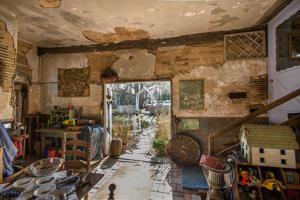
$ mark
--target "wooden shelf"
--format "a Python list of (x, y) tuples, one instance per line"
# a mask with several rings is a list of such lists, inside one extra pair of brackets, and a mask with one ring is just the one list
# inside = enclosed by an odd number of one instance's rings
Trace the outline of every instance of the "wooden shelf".
[[(300, 173), (300, 172), (299, 168), (295, 169), (283, 168), (276, 167), (262, 166), (252, 165), (248, 163), (241, 163), (235, 162), (235, 173), (236, 177), (238, 177), (239, 177), (239, 173), (238, 169), (239, 167), (243, 168), (250, 167), (256, 169), (258, 173), (259, 179), (263, 181), (265, 178), (263, 172), (267, 171), (269, 170), (274, 172), (279, 181), (283, 182), (281, 183), (287, 188), (280, 192), (280, 199), (285, 200), (287, 199), (285, 195), (288, 190), (293, 190), (298, 191), (299, 195), (300, 193), (300, 184), (287, 184), (286, 175), (283, 173), (286, 171), (296, 171), (299, 175)], [(264, 191), (266, 190), (263, 186), (255, 185), (257, 186), (252, 186), (258, 188), (258, 199), (260, 200), (264, 200), (266, 199), (265, 195), (266, 195)], [(238, 192), (239, 184), (238, 186), (239, 179), (237, 178), (236, 179), (234, 183), (234, 198), (235, 200), (239, 200), (239, 190)]]
[(289, 190), (300, 190), (300, 185), (296, 184), (286, 184), (286, 188)]

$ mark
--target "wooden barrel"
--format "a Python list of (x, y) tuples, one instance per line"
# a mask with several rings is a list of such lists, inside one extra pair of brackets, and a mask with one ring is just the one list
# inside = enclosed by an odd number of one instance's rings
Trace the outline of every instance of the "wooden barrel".
[(121, 155), (122, 151), (122, 142), (121, 138), (116, 138), (118, 139), (113, 138), (115, 139), (112, 139), (111, 144), (111, 155), (113, 156), (117, 156)]

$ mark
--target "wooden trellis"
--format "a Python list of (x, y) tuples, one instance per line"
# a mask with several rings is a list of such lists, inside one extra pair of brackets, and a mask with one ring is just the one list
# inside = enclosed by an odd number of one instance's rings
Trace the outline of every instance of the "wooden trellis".
[(235, 34), (231, 34), (225, 35), (224, 39), (225, 47), (225, 59), (228, 60), (240, 59), (249, 58), (262, 58), (266, 56), (266, 48), (265, 31), (252, 31), (254, 32), (239, 33)]

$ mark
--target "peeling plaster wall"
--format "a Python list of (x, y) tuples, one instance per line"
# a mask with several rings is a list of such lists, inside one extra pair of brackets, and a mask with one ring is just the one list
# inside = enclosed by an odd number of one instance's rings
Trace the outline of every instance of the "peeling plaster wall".
[[(50, 46), (67, 46), (94, 43), (89, 40), (97, 42), (104, 42), (117, 41), (138, 38), (164, 38), (184, 35), (198, 33), (220, 31), (239, 29), (252, 26), (263, 17), (265, 13), (273, 7), (277, 1), (285, 1), (283, 0), (194, 0), (154, 0), (150, 1), (132, 0), (128, 1), (112, 0), (107, 1), (91, 0), (86, 1), (76, 0), (0, 0), (0, 6), (15, 12), (20, 20), (19, 32), (21, 37), (39, 46), (49, 47)], [(81, 33), (85, 33), (86, 37)]]
[(83, 54), (69, 54), (67, 55), (45, 55), (41, 57), (42, 61), (41, 61), (40, 90), (40, 95), (41, 113), (49, 113), (52, 108), (56, 105), (65, 107), (71, 104), (76, 107), (83, 106), (83, 115), (100, 115), (100, 108), (102, 101), (102, 86), (95, 84), (91, 84), (90, 89), (90, 97), (58, 97), (57, 84), (58, 68), (83, 68), (88, 66), (88, 61), (87, 57)]
[[(11, 88), (7, 90), (3, 91), (1, 87), (0, 88), (0, 120), (10, 120), (14, 119), (14, 96), (13, 89)], [(9, 33), (13, 38), (14, 47), (16, 50), (17, 44), (17, 21), (15, 17), (7, 13), (9, 13), (9, 12), (0, 8), (0, 20), (3, 20), (6, 25), (7, 29)]]
[(32, 69), (32, 84), (29, 85), (28, 96), (29, 100), (28, 114), (34, 114), (40, 112), (40, 85), (38, 84), (39, 78), (39, 57), (36, 52), (37, 52), (37, 48), (35, 47), (33, 47), (26, 55), (28, 62), (29, 65)]
[[(99, 92), (101, 87), (97, 85), (91, 86), (91, 97), (83, 98), (57, 98), (57, 68), (84, 67), (89, 66), (91, 69), (91, 75), (90, 80), (94, 83), (101, 83), (101, 73), (105, 68), (110, 67), (118, 74), (118, 80), (122, 82), (126, 81), (143, 80), (148, 80), (160, 78), (167, 78), (172, 80), (173, 86), (173, 114), (179, 117), (241, 117), (249, 114), (249, 106), (256, 104), (265, 104), (266, 100), (255, 96), (255, 92), (250, 80), (267, 74), (267, 66), (266, 59), (248, 59), (224, 62), (224, 46), (222, 41), (218, 42), (196, 45), (168, 47), (164, 47), (157, 50), (134, 49), (130, 50), (123, 50), (112, 52), (100, 52), (80, 54), (58, 55), (44, 55), (42, 58), (41, 90), (42, 112), (49, 112), (49, 108), (55, 105), (71, 103), (79, 105), (81, 104), (89, 108), (84, 109), (87, 115), (89, 111), (98, 112), (100, 106), (99, 102), (102, 98)], [(196, 111), (188, 110), (179, 110), (179, 84), (180, 80), (191, 80), (194, 79), (204, 79), (204, 109)], [(233, 102), (228, 96), (228, 92), (247, 92), (247, 98)]]
[[(230, 61), (218, 67), (208, 66), (198, 66), (196, 67), (188, 73), (176, 75), (172, 80), (173, 84), (173, 112), (178, 117), (241, 117), (249, 114), (249, 104), (261, 104), (267, 102), (256, 98), (249, 96), (252, 90), (250, 82), (251, 77), (257, 77), (261, 75), (265, 75), (267, 72), (267, 65), (265, 59), (256, 59), (254, 60), (246, 60)], [(204, 79), (204, 109), (199, 111), (187, 110), (183, 111), (179, 109), (179, 84), (180, 80), (196, 80), (199, 79)], [(248, 98), (235, 102), (228, 98), (228, 92), (240, 92), (242, 91), (248, 92)]]
[[(118, 81), (122, 82), (159, 79), (169, 79), (172, 83), (172, 108), (174, 117), (199, 117), (202, 128), (196, 133), (202, 143), (202, 149), (204, 153), (207, 152), (207, 136), (223, 125), (246, 115), (250, 113), (249, 109), (250, 105), (265, 104), (267, 100), (266, 98), (265, 91), (258, 91), (253, 85), (253, 80), (267, 75), (267, 63), (266, 59), (248, 59), (229, 61), (224, 61), (224, 48), (223, 41), (211, 43), (158, 48), (157, 50), (152, 50), (138, 49), (89, 53), (81, 54), (55, 55), (45, 55), (42, 57), (41, 92), (41, 111), (45, 113), (49, 112), (49, 109), (55, 105), (66, 105), (70, 102), (76, 106), (84, 106), (84, 112), (88, 115), (99, 114), (102, 95), (101, 86), (96, 84), (101, 84), (101, 74), (106, 67), (111, 67), (118, 75)], [(91, 70), (90, 82), (92, 83), (91, 88), (90, 97), (68, 98), (61, 98), (57, 97), (57, 68), (76, 67), (85, 67), (89, 66)], [(193, 79), (204, 79), (204, 109), (195, 111), (189, 110), (179, 110), (179, 86), (180, 80), (191, 80)], [(238, 128), (231, 133), (231, 137), (225, 136), (218, 137), (212, 150), (221, 150), (235, 143), (238, 139)], [(247, 92), (247, 98), (232, 101), (228, 96), (228, 92)], [(254, 122), (264, 123), (267, 121), (264, 118)]]
[(147, 50), (139, 49), (135, 49), (137, 50), (128, 50), (116, 51), (114, 54), (118, 56), (120, 58), (112, 65), (112, 69), (117, 73), (120, 80), (145, 79), (149, 79), (153, 78), (154, 72), (154, 68), (156, 57), (156, 56), (152, 54), (147, 52)]

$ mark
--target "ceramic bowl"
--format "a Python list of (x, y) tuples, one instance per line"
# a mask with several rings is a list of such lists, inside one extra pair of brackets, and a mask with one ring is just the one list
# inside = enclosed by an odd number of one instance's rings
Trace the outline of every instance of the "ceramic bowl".
[(80, 180), (80, 177), (78, 176), (70, 176), (70, 177), (60, 180), (56, 182), (56, 189), (61, 192), (65, 194), (69, 194), (73, 192), (75, 190), (76, 186)]
[(15, 199), (19, 197), (22, 193), (25, 190), (21, 188), (11, 187), (7, 187), (9, 188), (6, 188), (0, 191), (0, 199)]
[(44, 185), (40, 187), (35, 190), (34, 191), (34, 196), (39, 197), (39, 198), (44, 196), (46, 195), (50, 195), (55, 189), (56, 188), (55, 185)]
[(18, 180), (13, 183), (14, 188), (15, 187), (22, 188), (26, 189), (30, 187), (33, 187), (34, 185), (35, 178), (33, 177), (26, 177), (28, 178), (23, 178)]
[(43, 196), (36, 199), (38, 200), (55, 200), (56, 199), (54, 195), (45, 195)]
[(29, 168), (33, 175), (36, 176), (48, 176), (53, 174), (58, 171), (58, 170), (61, 166), (63, 164), (63, 160), (64, 159), (55, 157), (53, 158), (49, 158), (40, 160), (32, 164), (31, 164)]
[(41, 177), (36, 180), (35, 183), (39, 186), (50, 184), (51, 184), (53, 185), (55, 181), (55, 180), (54, 176), (47, 176), (45, 177)]

